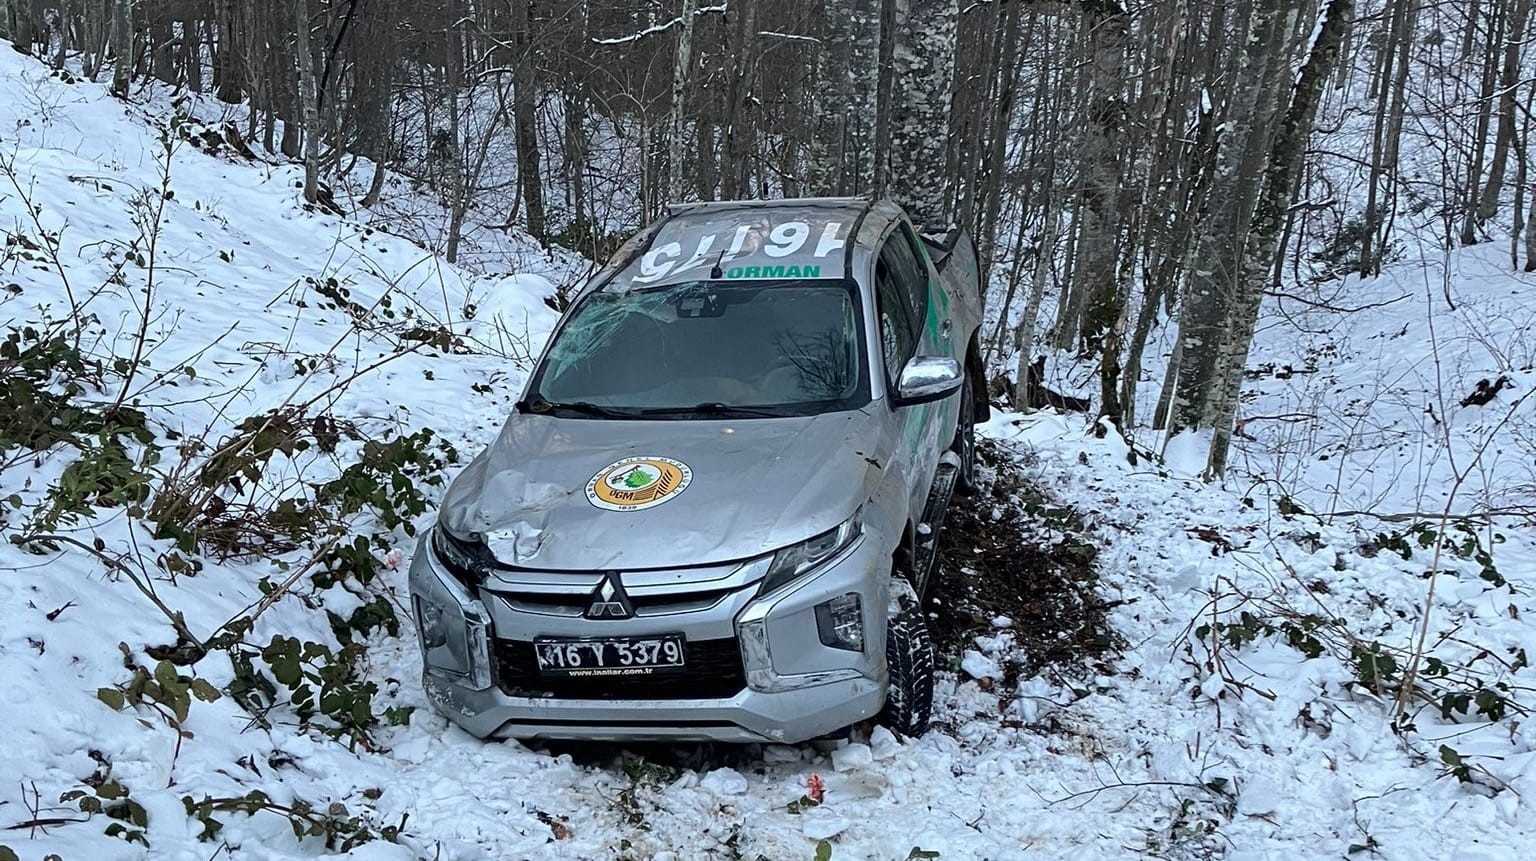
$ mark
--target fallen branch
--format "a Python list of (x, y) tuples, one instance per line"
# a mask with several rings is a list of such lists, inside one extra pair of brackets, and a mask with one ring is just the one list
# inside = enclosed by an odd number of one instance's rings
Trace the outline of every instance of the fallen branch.
[(70, 536), (49, 533), (24, 536), (13, 539), (16, 544), (39, 543), (61, 543), (76, 547), (93, 555), (105, 565), (127, 577), (133, 584), (168, 620), (180, 638), (189, 643), (202, 643), (190, 631), (182, 614), (169, 608), (158, 596), (148, 581), (148, 575), (141, 576), (130, 568), (124, 561), (106, 552), (104, 548), (91, 545)]
[(1315, 517), (1346, 517), (1363, 516), (1387, 522), (1407, 522), (1423, 520), (1484, 520), (1500, 517), (1512, 517), (1529, 518), (1536, 517), (1536, 507), (1524, 507), (1485, 509), (1462, 513), (1424, 512), (1404, 512), (1383, 514), (1367, 510), (1343, 510), (1327, 512), (1313, 512)]
[(1355, 313), (1360, 311), (1389, 306), (1410, 297), (1408, 293), (1384, 302), (1372, 303), (1354, 307), (1347, 307), (1337, 306), (1330, 303), (1312, 299), (1281, 291), (1267, 290), (1264, 295), (1278, 298), (1287, 299), (1303, 303), (1312, 307), (1339, 313)]

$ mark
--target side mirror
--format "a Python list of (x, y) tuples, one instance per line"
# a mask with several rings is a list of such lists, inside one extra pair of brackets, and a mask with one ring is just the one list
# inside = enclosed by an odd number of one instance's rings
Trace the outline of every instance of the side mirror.
[(955, 359), (947, 357), (925, 357), (919, 356), (912, 359), (904, 366), (897, 383), (894, 404), (899, 407), (916, 405), (941, 400), (959, 391), (965, 380), (964, 371)]

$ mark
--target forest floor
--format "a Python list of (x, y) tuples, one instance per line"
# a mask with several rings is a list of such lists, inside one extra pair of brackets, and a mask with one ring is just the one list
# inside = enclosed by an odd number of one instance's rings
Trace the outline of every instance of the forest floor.
[[(377, 507), (347, 513), (345, 541), (361, 535), (371, 580), (300, 578), (317, 549), (304, 542), (191, 555), (154, 533), (125, 475), (164, 486), (195, 441), (234, 439), (245, 419), (305, 404), (306, 448), (271, 447), (248, 483), (218, 491), (238, 511), (317, 491), (392, 440), (417, 439), (412, 469), (428, 508), (389, 508), (407, 524), (427, 524), (436, 485), (494, 437), (555, 317), (544, 300), (588, 264), (506, 238), (470, 246), (514, 275), (482, 275), (452, 266), (401, 237), (300, 205), (297, 165), (209, 150), (218, 114), (176, 124), (160, 101), (125, 103), (6, 51), (0, 57), (1, 326), (67, 333), (70, 301), (84, 307), (78, 367), (47, 365), (42, 390), (7, 389), (7, 410), (69, 397), (99, 418), (118, 396), (142, 413), (142, 434), (105, 445), (85, 433), (47, 445), (0, 435), (0, 688), (0, 859), (272, 859), (698, 859), (980, 859), (1118, 857), (1523, 857), (1535, 850), (1525, 653), (1536, 648), (1536, 539), (1503, 521), (1468, 530), (1444, 519), (1305, 514), (1310, 511), (1434, 512), (1450, 477), (1477, 476), (1475, 499), (1506, 508), (1520, 501), (1531, 401), (1529, 286), (1483, 248), (1440, 262), (1406, 262), (1350, 299), (1380, 306), (1354, 314), (1284, 308), (1259, 335), (1249, 415), (1312, 414), (1311, 424), (1256, 420), (1231, 486), (1203, 482), (1177, 447), (1165, 459), (1075, 415), (998, 413), (985, 427), (987, 487), (953, 512), (932, 620), (943, 658), (933, 731), (915, 740), (864, 727), (843, 743), (735, 747), (485, 744), (452, 727), (426, 705), (404, 577), (414, 542)], [(284, 636), (357, 656), (347, 695), (373, 685), (366, 727), (304, 714), (280, 683), (256, 712), (230, 694), (263, 659), (235, 644), (157, 671), (177, 633), (161, 604), (198, 635), (216, 632), (290, 579), (298, 584), (236, 638), (262, 647)], [(1486, 409), (1454, 406), (1476, 378), (1504, 373), (1515, 382)], [(1431, 613), (1422, 672), (1399, 709), (1395, 700), (1426, 606)], [(380, 596), (397, 612), (399, 625), (351, 626)], [(132, 379), (113, 360), (138, 354), (150, 363)], [(1450, 312), (1437, 297), (1440, 271), (1459, 301)], [(1501, 365), (1480, 343), (1528, 353)], [(1437, 287), (1375, 297), (1421, 276)]]

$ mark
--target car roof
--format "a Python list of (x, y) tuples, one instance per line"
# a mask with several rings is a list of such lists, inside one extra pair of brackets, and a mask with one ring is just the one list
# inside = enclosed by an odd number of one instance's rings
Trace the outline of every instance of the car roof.
[(902, 209), (888, 200), (838, 197), (708, 202), (672, 205), (667, 214), (629, 240), (589, 285), (587, 292), (612, 284), (623, 289), (707, 279), (734, 280), (777, 279), (844, 279), (854, 277), (855, 248), (872, 249), (893, 223), (902, 218)]

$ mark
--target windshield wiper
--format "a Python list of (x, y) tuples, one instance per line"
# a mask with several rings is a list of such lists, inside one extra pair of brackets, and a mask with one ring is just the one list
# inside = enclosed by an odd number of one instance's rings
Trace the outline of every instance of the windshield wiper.
[(536, 395), (527, 400), (518, 403), (517, 408), (524, 412), (542, 415), (562, 412), (602, 418), (634, 418), (635, 412), (630, 410), (603, 406), (584, 401), (562, 402), (551, 401), (542, 395)]
[(691, 416), (780, 418), (791, 414), (781, 409), (776, 409), (728, 405), (720, 402), (706, 402), (687, 407), (650, 408), (639, 411), (641, 416)]

